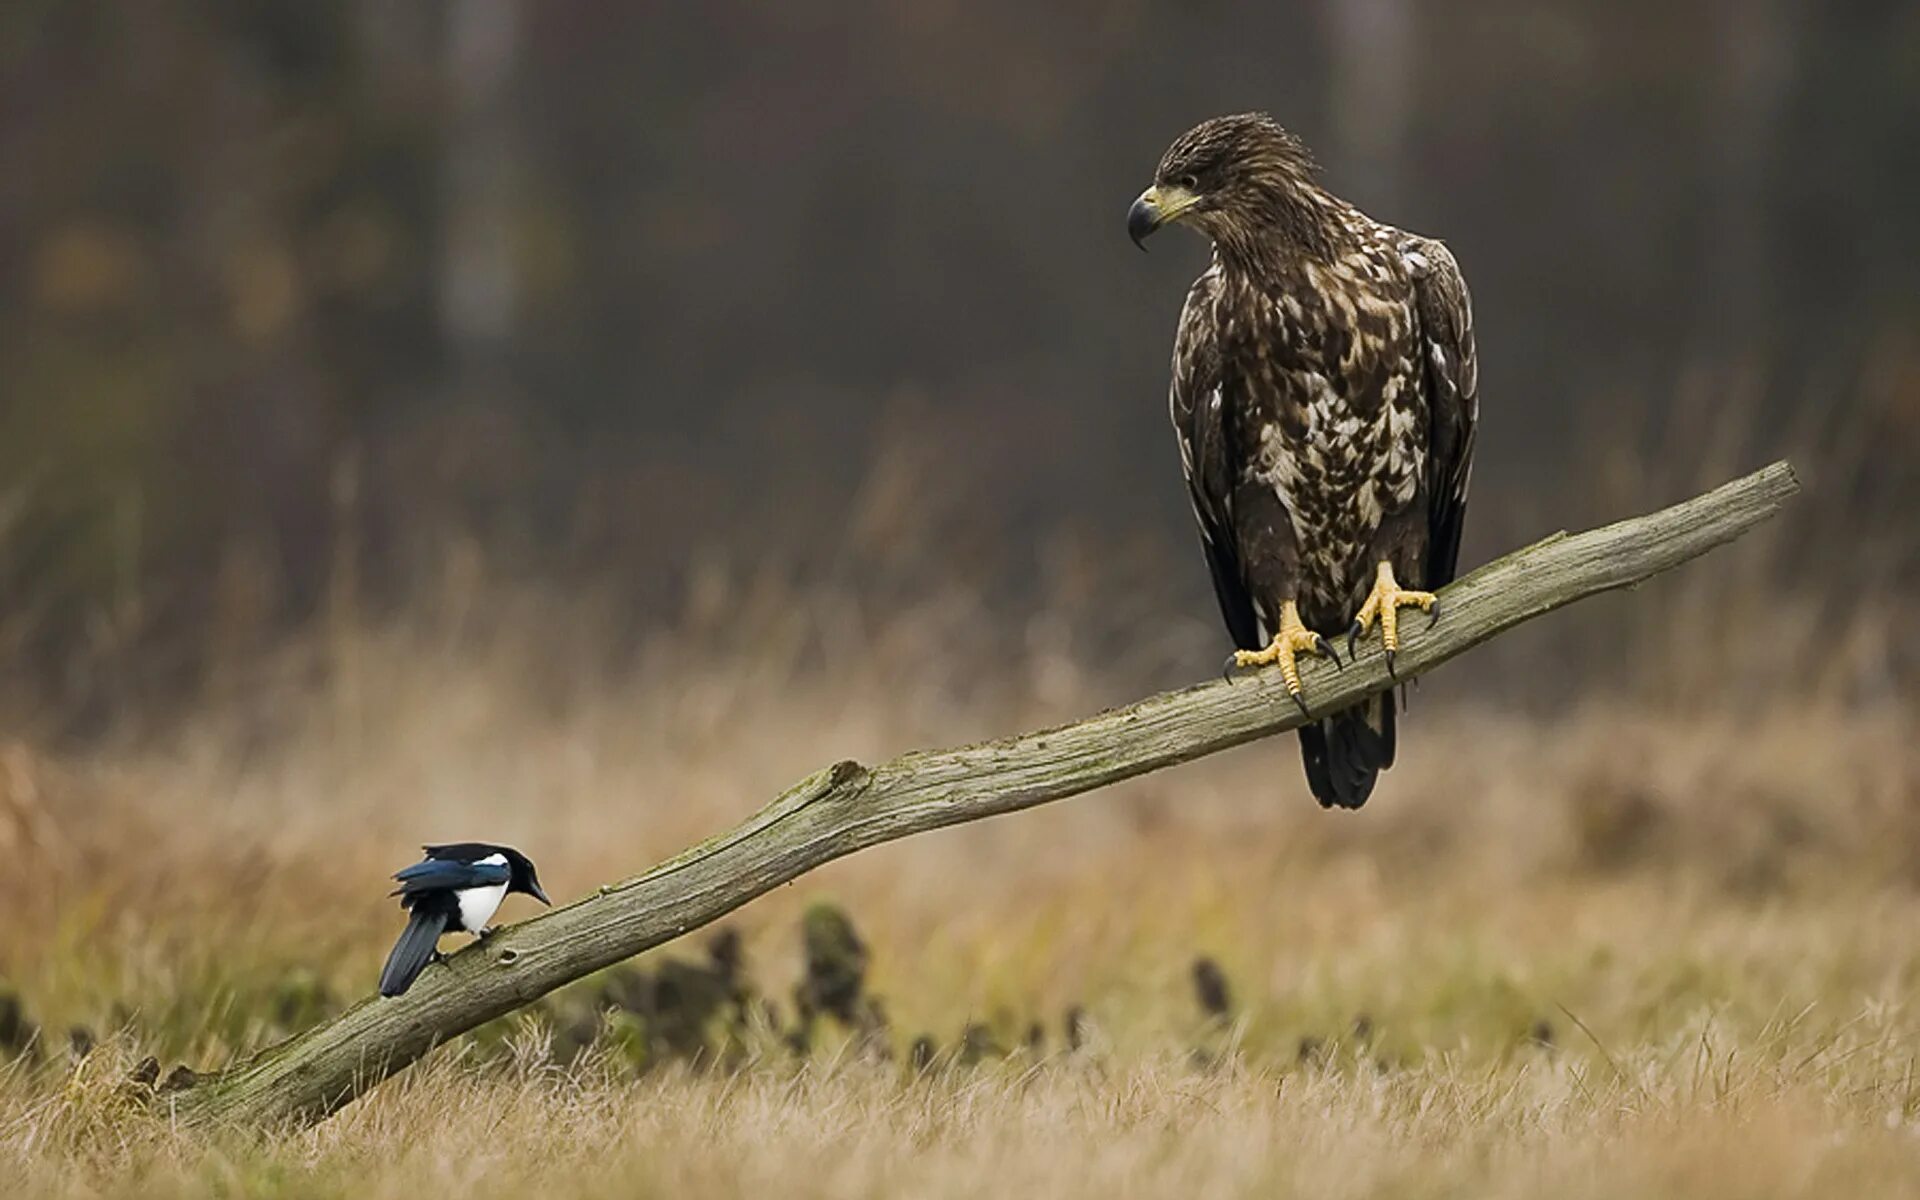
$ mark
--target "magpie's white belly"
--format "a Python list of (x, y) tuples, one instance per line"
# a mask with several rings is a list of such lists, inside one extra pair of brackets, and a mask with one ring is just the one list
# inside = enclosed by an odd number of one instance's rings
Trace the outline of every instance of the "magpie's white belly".
[(477, 933), (485, 928), (500, 905), (509, 885), (503, 882), (496, 885), (459, 889), (455, 891), (461, 927), (469, 932)]

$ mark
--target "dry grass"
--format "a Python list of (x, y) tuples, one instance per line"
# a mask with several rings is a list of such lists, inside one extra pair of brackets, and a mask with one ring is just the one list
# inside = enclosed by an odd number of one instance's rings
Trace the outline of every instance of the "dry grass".
[[(422, 1194), (506, 1195), (1085, 1196), (1809, 1195), (1910, 1194), (1917, 1180), (1913, 1098), (1894, 1083), (1859, 1094), (1834, 1084), (1838, 1072), (1806, 1066), (1783, 1032), (1752, 1062), (1733, 1061), (1711, 1039), (1623, 1056), (1617, 1078), (1584, 1058), (1530, 1051), (1497, 1071), (1467, 1070), (1444, 1058), (1386, 1071), (1362, 1064), (1280, 1070), (1239, 1063), (1202, 1073), (1179, 1061), (1010, 1063), (916, 1079), (846, 1064), (718, 1077), (664, 1072), (636, 1081), (593, 1072), (470, 1071), (442, 1062), (316, 1131), (263, 1139), (236, 1135), (199, 1141), (75, 1112), (37, 1121), (43, 1144), (16, 1194), (402, 1196)], [(1867, 1029), (1843, 1046), (1858, 1074), (1906, 1069), (1884, 1029)]]
[[(0, 987), (39, 1028), (29, 1052), (0, 1065), (0, 1177), (9, 1196), (822, 1195), (1804, 1196), (1920, 1194), (1920, 711), (1911, 694), (1920, 653), (1892, 598), (1915, 569), (1911, 531), (1884, 503), (1836, 487), (1858, 447), (1801, 459), (1822, 506), (1629, 599), (1597, 602), (1494, 643), (1417, 692), (1396, 768), (1363, 814), (1322, 814), (1309, 801), (1291, 743), (1258, 745), (1068, 804), (912, 839), (828, 867), (737, 915), (752, 981), (790, 1018), (803, 906), (830, 897), (851, 912), (871, 952), (867, 983), (890, 1017), (884, 1062), (857, 1036), (833, 1029), (802, 1058), (757, 1014), (721, 1069), (643, 1068), (620, 1020), (575, 1057), (586, 989), (449, 1049), (318, 1128), (182, 1135), (131, 1102), (124, 1081), (143, 1056), (208, 1067), (277, 1039), (366, 992), (397, 924), (381, 881), (422, 840), (488, 837), (528, 849), (558, 897), (622, 876), (736, 821), (807, 770), (1056, 721), (1190, 676), (1218, 650), (1210, 621), (1183, 620), (1066, 542), (1046, 556), (1050, 607), (1012, 624), (953, 586), (906, 604), (703, 568), (670, 630), (643, 633), (606, 598), (556, 598), (493, 581), (472, 548), (453, 541), (438, 592), (393, 621), (365, 616), (346, 573), (309, 637), (273, 647), (238, 637), (191, 711), (122, 721), (114, 737), (74, 750), (26, 733), (0, 743)], [(1699, 479), (1622, 478), (1607, 511), (1641, 507), (1722, 475), (1716, 458)], [(1191, 968), (1202, 955), (1220, 964), (1232, 998), (1224, 1019), (1197, 1008)], [(925, 582), (930, 556), (854, 572)], [(908, 1044), (924, 1033), (938, 1050), (930, 1069), (911, 1067)], [(880, 551), (912, 555), (913, 538), (880, 530)], [(1078, 1007), (1086, 1041), (1070, 1052), (1062, 1023)]]
[[(1319, 813), (1304, 794), (1291, 745), (1262, 745), (1049, 810), (932, 835), (838, 864), (750, 907), (736, 919), (758, 987), (780, 1000), (799, 974), (798, 909), (824, 895), (848, 907), (872, 951), (869, 985), (891, 1015), (890, 1062), (836, 1032), (803, 1060), (758, 1026), (729, 1070), (634, 1069), (613, 1042), (570, 1061), (549, 1051), (557, 1017), (531, 1016), (441, 1056), (316, 1130), (185, 1137), (129, 1106), (122, 1081), (142, 1055), (206, 1066), (280, 1036), (366, 990), (395, 923), (379, 882), (421, 839), (472, 836), (512, 841), (535, 853), (555, 894), (572, 895), (713, 832), (819, 762), (1004, 731), (1122, 698), (1125, 688), (1036, 646), (1010, 678), (966, 670), (980, 616), (955, 604), (865, 621), (843, 598), (770, 593), (714, 601), (759, 614), (755, 646), (729, 653), (693, 614), (619, 668), (593, 658), (605, 631), (570, 611), (574, 638), (514, 639), (537, 602), (450, 600), (395, 625), (336, 620), (326, 638), (265, 657), (166, 737), (65, 757), (16, 743), (0, 762), (0, 831), (10, 849), (0, 973), (43, 1029), (37, 1050), (0, 1075), (0, 1167), (14, 1195), (1002, 1195), (1826, 1195), (1913, 1190), (1920, 1179), (1920, 939), (1920, 758), (1907, 705), (1769, 702), (1742, 712), (1595, 701), (1552, 717), (1523, 717), (1463, 701), (1443, 677), (1416, 699), (1399, 769), (1359, 817)], [(1225, 968), (1233, 1010), (1219, 1022), (1196, 1009), (1189, 968), (1203, 954)], [(1021, 1046), (1036, 1021), (1047, 1043), (959, 1065), (962, 1028), (997, 1046)], [(911, 1069), (906, 1044), (924, 1030), (941, 1048), (931, 1070)], [(1061, 1015), (1085, 1008), (1087, 1044), (1065, 1050)], [(70, 1025), (105, 1039), (80, 1061), (61, 1044)], [(952, 660), (933, 670), (921, 650), (938, 641)]]

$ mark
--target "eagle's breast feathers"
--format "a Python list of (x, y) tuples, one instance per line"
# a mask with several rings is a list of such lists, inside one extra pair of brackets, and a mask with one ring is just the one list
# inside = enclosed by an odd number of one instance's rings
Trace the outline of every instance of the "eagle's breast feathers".
[[(1294, 558), (1296, 596), (1303, 610), (1331, 629), (1344, 627), (1367, 593), (1382, 530), (1391, 518), (1409, 512), (1431, 489), (1434, 374), (1459, 374), (1429, 337), (1425, 282), (1439, 272), (1459, 278), (1444, 247), (1354, 214), (1353, 236), (1329, 259), (1280, 260), (1264, 274), (1231, 268), (1218, 259), (1194, 285), (1182, 315), (1175, 353), (1171, 407), (1204, 536), (1258, 542), (1271, 532), (1273, 546), (1240, 545), (1234, 557), (1245, 563), (1274, 552)], [(1266, 531), (1233, 513), (1253, 489), (1267, 489), (1279, 502), (1272, 515), (1288, 522), (1286, 531)], [(1416, 586), (1425, 586), (1425, 519), (1407, 523), (1399, 548), (1420, 562), (1407, 573)], [(1241, 580), (1257, 610), (1272, 606), (1252, 580)], [(1256, 611), (1261, 631), (1271, 630), (1271, 613)], [(1439, 305), (1442, 316), (1453, 313), (1452, 302)], [(1456, 299), (1464, 323), (1464, 289)]]

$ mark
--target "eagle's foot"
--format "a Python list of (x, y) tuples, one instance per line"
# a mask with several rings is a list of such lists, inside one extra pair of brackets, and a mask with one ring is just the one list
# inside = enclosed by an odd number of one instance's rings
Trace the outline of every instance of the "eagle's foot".
[(1305, 715), (1309, 711), (1304, 698), (1296, 656), (1303, 653), (1329, 656), (1336, 665), (1340, 665), (1340, 659), (1330, 643), (1321, 635), (1306, 628), (1299, 617), (1295, 602), (1289, 601), (1283, 605), (1280, 628), (1268, 646), (1260, 651), (1236, 651), (1231, 664), (1241, 669), (1278, 664), (1289, 695)]
[(1355, 619), (1348, 635), (1349, 657), (1353, 656), (1358, 640), (1378, 618), (1390, 678), (1398, 679), (1394, 669), (1395, 659), (1400, 646), (1398, 622), (1398, 610), (1403, 607), (1417, 607), (1428, 614), (1428, 628), (1439, 619), (1439, 609), (1436, 596), (1430, 592), (1401, 589), (1395, 580), (1390, 562), (1382, 560), (1378, 566), (1375, 584)]

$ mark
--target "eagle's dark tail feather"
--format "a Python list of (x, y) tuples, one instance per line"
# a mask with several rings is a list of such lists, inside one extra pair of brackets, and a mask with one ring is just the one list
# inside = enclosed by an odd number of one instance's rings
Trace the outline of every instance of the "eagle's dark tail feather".
[(393, 997), (406, 992), (433, 956), (439, 938), (446, 929), (446, 914), (414, 910), (408, 924), (391, 951), (380, 978), (379, 989), (382, 996)]
[(1392, 765), (1395, 753), (1395, 717), (1392, 692), (1383, 692), (1298, 731), (1305, 768), (1311, 790), (1322, 807), (1359, 808), (1367, 801), (1380, 771)]

